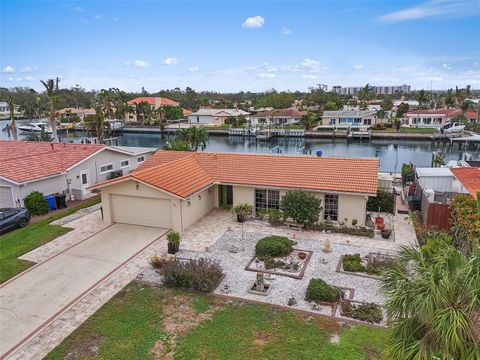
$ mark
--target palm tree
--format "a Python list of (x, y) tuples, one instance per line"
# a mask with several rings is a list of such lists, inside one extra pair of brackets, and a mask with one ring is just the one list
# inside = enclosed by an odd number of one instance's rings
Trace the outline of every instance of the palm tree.
[(445, 154), (441, 153), (434, 152), (432, 155), (432, 167), (440, 167), (444, 165), (445, 165)]
[(14, 96), (10, 93), (7, 98), (7, 104), (9, 108), (11, 124), (10, 122), (10, 130), (14, 141), (18, 139), (17, 130), (15, 119), (15, 107)]
[(462, 117), (465, 118), (465, 114), (466, 112), (474, 107), (474, 103), (470, 100), (465, 100), (460, 104), (460, 108), (462, 112)]
[(26, 136), (25, 140), (29, 141), (48, 142), (52, 141), (52, 139), (50, 135), (46, 132), (44, 126), (42, 126), (42, 129), (39, 135), (32, 131)]
[(364, 109), (368, 109), (368, 101), (372, 99), (374, 95), (373, 94), (373, 88), (368, 84), (366, 84), (366, 85), (363, 89), (359, 91), (358, 96), (361, 102), (361, 109), (366, 110)]
[(431, 97), (429, 93), (422, 89), (422, 90), (419, 91), (416, 96), (416, 99), (419, 103), (419, 108), (422, 109), (426, 109), (427, 107), (428, 102), (429, 102)]
[(445, 99), (445, 105), (447, 109), (451, 108), (455, 106), (455, 100), (456, 102), (455, 96), (453, 92), (453, 89), (449, 89), (446, 94)]
[(59, 98), (59, 79), (58, 77), (55, 79), (49, 79), (46, 81), (41, 80), (41, 83), (44, 85), (49, 104), (49, 120), (52, 131), (53, 140), (57, 142), (59, 141), (56, 124), (57, 109)]
[(208, 135), (207, 134), (206, 129), (202, 128), (193, 127), (189, 129), (190, 131), (190, 145), (193, 151), (197, 151), (200, 146), (201, 146), (203, 150), (206, 146), (206, 143), (208, 139)]
[(387, 355), (394, 359), (414, 360), (447, 359), (477, 359), (480, 351), (480, 250), (469, 258), (450, 245), (446, 245), (444, 250), (430, 254), (415, 248), (402, 248), (398, 267), (386, 270), (383, 276), (383, 289), (387, 297), (386, 309), (391, 321), (390, 345), (387, 349)]

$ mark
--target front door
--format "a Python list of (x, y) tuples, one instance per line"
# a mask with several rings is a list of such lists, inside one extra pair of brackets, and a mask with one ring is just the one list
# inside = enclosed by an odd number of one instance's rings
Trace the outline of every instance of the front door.
[(89, 174), (88, 170), (87, 170), (80, 172), (80, 176), (81, 188), (82, 194), (86, 194), (89, 193), (89, 190), (87, 189), (89, 185)]
[(230, 185), (219, 185), (219, 207), (224, 208), (229, 208), (233, 206), (233, 187)]

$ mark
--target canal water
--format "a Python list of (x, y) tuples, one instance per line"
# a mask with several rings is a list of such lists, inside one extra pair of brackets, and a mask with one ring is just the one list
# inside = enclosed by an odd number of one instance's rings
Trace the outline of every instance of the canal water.
[[(431, 166), (432, 151), (442, 151), (446, 156), (446, 160), (458, 160), (462, 153), (456, 145), (451, 148), (447, 145), (443, 147), (435, 145), (428, 141), (410, 140), (379, 140), (349, 141), (345, 139), (277, 138), (270, 140), (243, 139), (242, 137), (222, 136), (210, 136), (205, 151), (228, 152), (273, 153), (301, 155), (304, 150), (314, 156), (317, 150), (321, 150), (323, 156), (340, 157), (375, 157), (380, 159), (380, 170), (388, 172), (400, 171), (402, 163), (412, 162), (419, 166)], [(162, 148), (168, 140), (174, 140), (174, 135), (166, 135), (151, 133), (125, 133), (113, 135), (118, 138), (118, 145)], [(62, 141), (79, 141), (84, 134), (77, 132), (67, 138), (66, 134), (62, 134)], [(0, 139), (7, 139), (7, 134), (1, 131), (7, 123), (0, 120)], [(476, 153), (474, 159), (480, 159), (480, 153)]]

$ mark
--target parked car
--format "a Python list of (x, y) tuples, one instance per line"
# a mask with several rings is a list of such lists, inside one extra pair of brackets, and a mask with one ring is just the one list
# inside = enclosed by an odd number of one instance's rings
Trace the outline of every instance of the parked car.
[(0, 208), (0, 234), (1, 234), (14, 229), (21, 228), (27, 225), (31, 217), (30, 213), (27, 209), (23, 208)]

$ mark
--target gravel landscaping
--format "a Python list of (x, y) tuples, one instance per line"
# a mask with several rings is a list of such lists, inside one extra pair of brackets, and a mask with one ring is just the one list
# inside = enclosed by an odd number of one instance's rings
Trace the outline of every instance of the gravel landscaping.
[[(255, 243), (265, 235), (245, 231), (243, 240), (240, 231), (226, 231), (206, 252), (187, 251), (181, 249), (177, 256), (183, 258), (196, 258), (205, 257), (219, 261), (226, 276), (213, 293), (284, 306), (288, 306), (290, 297), (295, 297), (296, 304), (290, 307), (326, 315), (339, 315), (339, 311), (331, 306), (323, 305), (318, 306), (313, 311), (312, 304), (304, 300), (306, 289), (311, 278), (320, 278), (329, 284), (343, 288), (354, 288), (353, 301), (383, 304), (385, 299), (380, 289), (380, 283), (378, 279), (356, 276), (335, 271), (341, 255), (359, 253), (362, 257), (371, 252), (379, 252), (379, 249), (331, 243), (332, 252), (328, 253), (323, 252), (324, 242), (317, 240), (305, 240), (297, 238), (295, 248), (313, 252), (302, 279), (276, 275), (265, 275), (265, 283), (271, 284), (272, 288), (268, 296), (260, 296), (246, 292), (254, 283), (256, 276), (255, 272), (244, 270), (254, 255)], [(153, 268), (149, 268), (139, 276), (141, 280), (160, 284), (161, 278)], [(395, 255), (394, 251), (383, 250), (382, 254)], [(224, 291), (227, 284), (228, 290)], [(348, 298), (350, 293), (346, 292)]]

